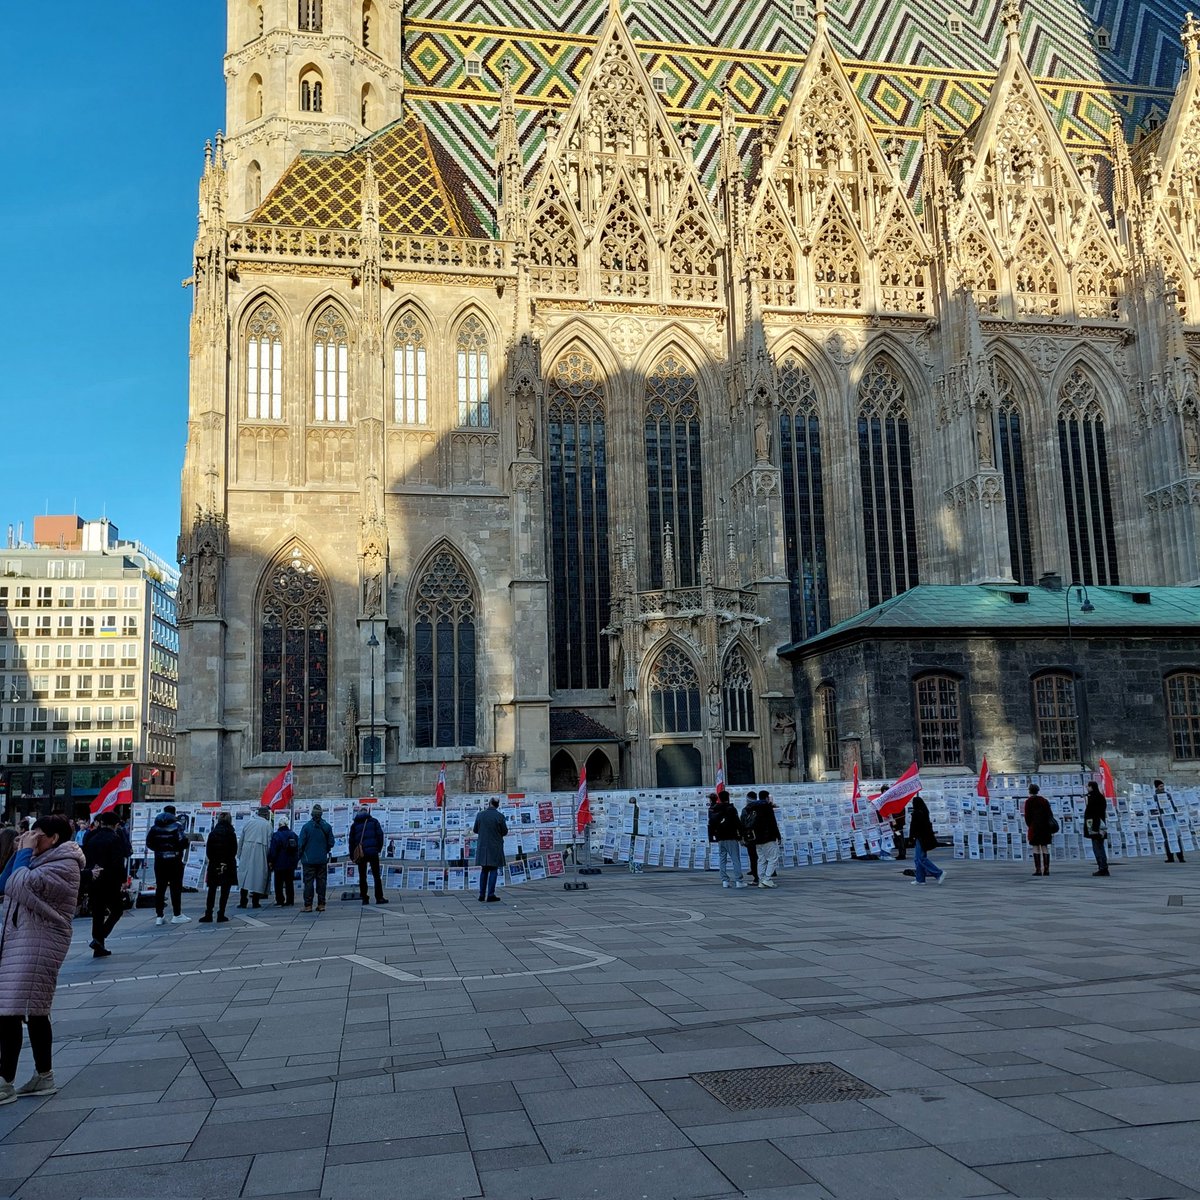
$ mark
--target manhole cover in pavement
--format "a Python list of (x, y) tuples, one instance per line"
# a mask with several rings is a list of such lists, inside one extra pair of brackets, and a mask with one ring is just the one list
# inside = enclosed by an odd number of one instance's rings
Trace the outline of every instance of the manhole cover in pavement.
[(696, 1073), (691, 1077), (729, 1108), (736, 1110), (782, 1107), (882, 1097), (884, 1093), (831, 1063), (812, 1063), (782, 1066)]

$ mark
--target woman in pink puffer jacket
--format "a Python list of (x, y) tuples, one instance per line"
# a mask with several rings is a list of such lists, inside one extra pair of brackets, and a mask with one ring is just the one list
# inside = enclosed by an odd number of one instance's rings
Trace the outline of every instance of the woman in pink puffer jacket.
[[(18, 839), (12, 870), (4, 884), (4, 903), (0, 937), (0, 1105), (11, 1103), (21, 1096), (48, 1096), (57, 1091), (52, 1072), (52, 1032), (49, 1018), (60, 969), (69, 948), (84, 856), (65, 817), (40, 817), (29, 832)], [(21, 1048), (23, 1021), (28, 1028), (35, 1069), (35, 1075), (18, 1090), (13, 1085)]]

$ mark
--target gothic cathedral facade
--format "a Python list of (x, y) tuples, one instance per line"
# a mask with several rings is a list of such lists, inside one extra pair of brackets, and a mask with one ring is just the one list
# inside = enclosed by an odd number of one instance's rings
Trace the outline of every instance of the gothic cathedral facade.
[[(1023, 53), (1037, 18), (1013, 0), (988, 17), (992, 64), (950, 96), (952, 71), (890, 125), (868, 73), (900, 95), (920, 71), (908, 60), (851, 65), (823, 0), (803, 8), (803, 44), (792, 54), (737, 43), (674, 45), (646, 34), (655, 6), (599, 0), (565, 32), (530, 4), (522, 30), (422, 16), (400, 0), (229, 0), (227, 133), (206, 151), (195, 256), (188, 436), (182, 484), (179, 794), (191, 799), (253, 796), (290, 761), (302, 796), (430, 793), (443, 761), (452, 790), (497, 791), (572, 787), (582, 767), (595, 787), (688, 784), (806, 779), (823, 771), (816, 748), (799, 745), (792, 669), (776, 652), (921, 583), (1035, 582), (1044, 571), (1089, 584), (1194, 585), (1200, 571), (1200, 24), (1183, 23), (1181, 73), (1152, 129), (1125, 129), (1118, 104), (1103, 113), (1101, 81), (1077, 104), (1032, 70)], [(1089, 139), (1062, 116), (1090, 107), (1101, 130)]]

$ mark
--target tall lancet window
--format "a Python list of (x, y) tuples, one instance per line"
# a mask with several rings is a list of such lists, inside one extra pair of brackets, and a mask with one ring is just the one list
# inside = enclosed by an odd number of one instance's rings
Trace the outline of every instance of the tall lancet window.
[(313, 564), (297, 546), (273, 564), (264, 583), (260, 601), (261, 749), (265, 752), (316, 751), (328, 749), (328, 686), (330, 603), (327, 588)]
[(1119, 576), (1112, 494), (1103, 413), (1095, 384), (1082, 368), (1076, 367), (1063, 385), (1059, 399), (1058, 431), (1071, 578), (1084, 584), (1114, 585), (1119, 583)]
[(488, 427), (492, 424), (489, 394), (490, 380), (489, 342), (486, 329), (477, 316), (469, 315), (459, 327), (456, 342), (458, 413), (458, 424), (462, 427)]
[(650, 559), (649, 574), (651, 588), (663, 586), (664, 530), (670, 526), (676, 563), (676, 581), (681, 586), (695, 586), (702, 544), (703, 494), (700, 420), (697, 385), (692, 368), (675, 353), (669, 351), (652, 371), (646, 386), (645, 441)]
[(474, 590), (465, 569), (450, 550), (444, 548), (435, 554), (417, 584), (413, 612), (414, 743), (417, 747), (472, 746), (476, 740), (476, 635)]
[(314, 419), (319, 422), (344, 422), (348, 420), (349, 369), (348, 364), (348, 335), (344, 321), (337, 309), (330, 307), (323, 312), (314, 328)]
[(903, 386), (886, 358), (880, 356), (870, 365), (860, 385), (858, 428), (860, 478), (869, 606), (874, 606), (918, 584), (919, 580), (915, 503), (909, 423)]
[(813, 380), (796, 357), (786, 357), (780, 367), (780, 440), (785, 532), (791, 613), (791, 632), (794, 640), (813, 636), (830, 625), (820, 426)]
[(559, 689), (606, 689), (609, 679), (608, 639), (602, 633), (609, 619), (610, 593), (605, 392), (597, 365), (584, 351), (572, 349), (554, 366), (548, 391), (546, 428), (552, 569), (554, 596), (553, 627), (555, 686)]
[(740, 647), (735, 646), (725, 658), (722, 682), (722, 695), (724, 707), (724, 727), (727, 732), (752, 733), (755, 729), (754, 712), (753, 677), (745, 655)]
[(424, 425), (429, 424), (427, 353), (425, 329), (413, 312), (407, 311), (401, 315), (394, 328), (393, 347), (394, 412), (397, 423)]
[(320, 32), (322, 28), (322, 0), (298, 0), (298, 25), (300, 30), (308, 32)]
[(701, 731), (700, 694), (699, 679), (693, 662), (680, 646), (671, 644), (667, 646), (658, 657), (649, 677), (650, 719), (652, 733), (659, 734), (697, 733)]
[(256, 308), (246, 327), (247, 396), (246, 415), (248, 420), (280, 420), (282, 413), (282, 344), (280, 324), (276, 313), (270, 305), (265, 303)]
[(1012, 574), (1016, 582), (1031, 585), (1036, 581), (1032, 552), (1031, 526), (1021, 413), (1016, 399), (1014, 380), (1003, 367), (997, 367), (995, 375), (998, 393), (999, 464), (1004, 479), (1007, 525)]

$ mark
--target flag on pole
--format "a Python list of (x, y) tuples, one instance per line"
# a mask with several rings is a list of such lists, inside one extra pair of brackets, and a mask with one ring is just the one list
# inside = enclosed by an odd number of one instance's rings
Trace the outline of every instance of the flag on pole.
[(443, 761), (440, 768), (435, 789), (435, 806), (440, 809), (444, 807), (446, 802), (446, 763)]
[(722, 761), (718, 760), (716, 771), (716, 775), (714, 791), (717, 795), (721, 795), (725, 790), (725, 775)]
[(273, 811), (284, 811), (293, 801), (294, 792), (293, 785), (293, 764), (289, 761), (286, 767), (266, 785), (262, 793), (261, 804)]
[(986, 801), (990, 801), (990, 775), (986, 755), (984, 755), (976, 787), (976, 794)]
[(113, 809), (119, 805), (131, 803), (133, 793), (132, 764), (129, 764), (103, 786), (90, 806), (90, 812), (94, 817)]
[(1101, 776), (1101, 788), (1106, 799), (1115, 802), (1116, 798), (1115, 782), (1111, 769), (1105, 760), (1102, 757), (1099, 761), (1099, 768)]
[(575, 799), (576, 805), (576, 833), (583, 833), (592, 822), (592, 818), (587, 787), (586, 766), (580, 769), (579, 781)]
[(909, 769), (890, 787), (873, 799), (873, 804), (880, 820), (886, 819), (904, 810), (912, 796), (921, 791), (921, 782), (917, 763), (913, 762)]
[(852, 793), (851, 797), (852, 809), (851, 825), (852, 829), (857, 827), (854, 818), (859, 814), (859, 802), (861, 798), (861, 790), (858, 763), (854, 762), (852, 770)]

